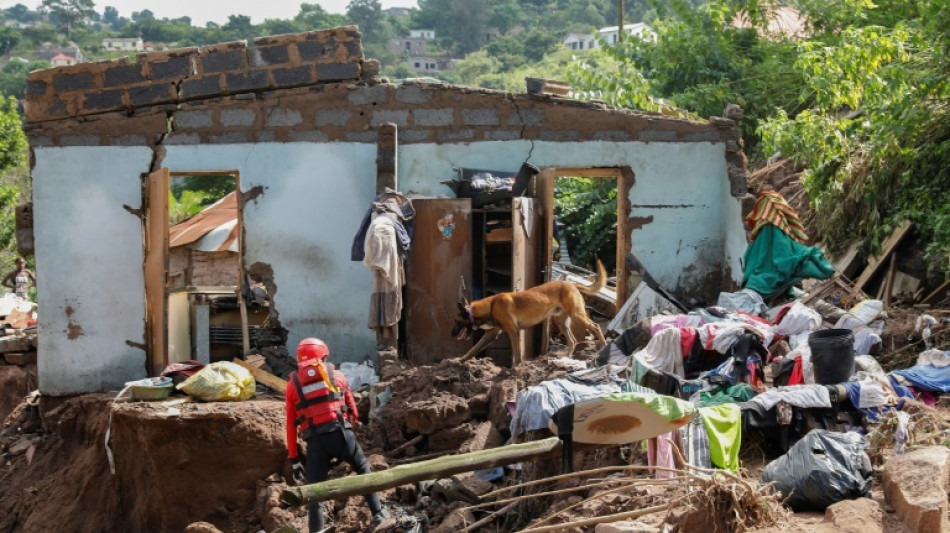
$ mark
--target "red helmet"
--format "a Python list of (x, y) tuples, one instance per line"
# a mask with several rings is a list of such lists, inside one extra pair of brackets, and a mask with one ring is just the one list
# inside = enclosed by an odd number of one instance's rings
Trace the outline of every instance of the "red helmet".
[(329, 353), (329, 349), (325, 342), (316, 338), (305, 338), (298, 344), (297, 351), (297, 359), (299, 367), (310, 366), (316, 365), (320, 362), (324, 360)]

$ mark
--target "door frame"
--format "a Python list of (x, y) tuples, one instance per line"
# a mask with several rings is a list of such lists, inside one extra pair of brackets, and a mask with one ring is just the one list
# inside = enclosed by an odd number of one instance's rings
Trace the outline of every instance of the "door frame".
[[(615, 270), (617, 281), (617, 296), (614, 312), (618, 312), (629, 297), (632, 290), (628, 285), (628, 275), (626, 267), (626, 255), (631, 249), (631, 229), (629, 220), (631, 210), (630, 191), (634, 184), (634, 176), (630, 166), (600, 167), (585, 167), (554, 166), (542, 168), (535, 178), (535, 194), (542, 202), (546, 227), (546, 238), (542, 239), (543, 281), (550, 281), (552, 262), (552, 244), (554, 221), (554, 180), (559, 177), (576, 177), (615, 178), (618, 192), (617, 207), (617, 246)], [(542, 336), (542, 354), (548, 351), (549, 322), (546, 320)]]
[[(202, 171), (172, 171), (165, 166), (144, 176), (143, 203), (145, 210), (143, 218), (145, 295), (146, 313), (146, 372), (151, 376), (157, 376), (169, 365), (168, 344), (168, 311), (169, 289), (168, 279), (169, 259), (169, 207), (168, 197), (172, 178), (187, 176), (219, 176), (226, 175), (234, 177), (237, 204), (239, 259), (238, 296), (240, 307), (244, 310), (243, 297), (245, 279), (245, 227), (243, 219), (243, 199), (240, 186), (240, 174), (238, 170)], [(242, 313), (242, 329), (246, 353), (249, 342), (246, 319)]]

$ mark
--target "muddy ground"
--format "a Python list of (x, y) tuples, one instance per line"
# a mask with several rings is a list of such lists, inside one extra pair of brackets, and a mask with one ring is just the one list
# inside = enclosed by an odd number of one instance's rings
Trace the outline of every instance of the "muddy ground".
[[(255, 533), (290, 525), (305, 530), (306, 511), (280, 508), (279, 496), (290, 475), (284, 444), (284, 408), (282, 396), (260, 388), (257, 398), (241, 403), (154, 402), (114, 402), (114, 394), (95, 394), (66, 398), (29, 397), (17, 405), (0, 430), (0, 532), (72, 531), (188, 531)], [(435, 366), (411, 368), (406, 365), (384, 370), (384, 380), (371, 390), (358, 390), (362, 424), (356, 431), (374, 470), (435, 456), (499, 446), (510, 439), (508, 405), (520, 388), (570, 371), (557, 359), (565, 354), (559, 346), (550, 354), (514, 369), (500, 368), (486, 358), (461, 363), (449, 359)], [(393, 531), (409, 531), (414, 523), (434, 531), (457, 531), (494, 509), (460, 512), (470, 494), (459, 488), (469, 486), (476, 492), (559, 474), (560, 460), (548, 460), (510, 471), (492, 486), (472, 475), (386, 490), (380, 496), (407, 527)], [(635, 492), (610, 496), (582, 504), (555, 518), (568, 521), (668, 502), (686, 493), (683, 488), (645, 486)], [(594, 495), (598, 488), (563, 495), (532, 498), (516, 504), (480, 531), (513, 531)], [(327, 510), (339, 533), (369, 531), (370, 515), (360, 497), (326, 503)], [(644, 452), (637, 446), (579, 454), (574, 463), (577, 470), (616, 465), (645, 464)], [(836, 529), (820, 513), (784, 516), (778, 524), (757, 531), (831, 531)], [(756, 479), (768, 459), (750, 437), (742, 455), (745, 479)], [(388, 390), (389, 403), (373, 412), (370, 397)], [(895, 515), (885, 512), (886, 531), (905, 531)], [(570, 488), (580, 482), (569, 480), (538, 487), (535, 491)], [(667, 517), (664, 512), (639, 519), (641, 524), (655, 527)], [(583, 345), (575, 358), (590, 359), (595, 354), (592, 345)], [(105, 445), (107, 430), (114, 463), (113, 473)], [(330, 476), (348, 475), (348, 466), (339, 466)], [(884, 501), (876, 483), (873, 498)], [(419, 436), (415, 445), (402, 445)]]

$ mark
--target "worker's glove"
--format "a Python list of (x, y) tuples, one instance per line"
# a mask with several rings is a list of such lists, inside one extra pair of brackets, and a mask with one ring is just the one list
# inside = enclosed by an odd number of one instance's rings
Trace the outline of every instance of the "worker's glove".
[(293, 460), (292, 467), (292, 476), (294, 481), (296, 485), (304, 485), (307, 483), (306, 474), (306, 469), (303, 460), (298, 458)]

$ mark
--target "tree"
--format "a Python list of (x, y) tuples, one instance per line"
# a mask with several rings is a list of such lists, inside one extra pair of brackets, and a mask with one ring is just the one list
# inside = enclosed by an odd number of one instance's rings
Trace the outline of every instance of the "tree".
[(384, 18), (379, 0), (350, 0), (347, 6), (347, 11), (346, 15), (349, 21), (358, 25), (365, 38), (373, 39), (381, 32), (383, 24)]
[(138, 22), (144, 20), (150, 19), (154, 19), (154, 13), (150, 10), (146, 9), (139, 12), (135, 11), (132, 12), (131, 19), (134, 22)]
[(111, 26), (118, 20), (119, 16), (118, 10), (112, 6), (106, 6), (104, 9), (102, 20), (105, 23)]
[(19, 31), (10, 26), (0, 27), (0, 56), (5, 55), (8, 53), (19, 44), (21, 37)]
[(17, 111), (17, 100), (13, 96), (4, 99), (0, 95), (0, 172), (9, 168), (21, 166), (25, 163), (25, 154), (27, 143), (25, 135), (22, 129), (20, 117)]
[(93, 0), (43, 0), (42, 6), (48, 10), (54, 17), (64, 30), (68, 40), (72, 27), (82, 24), (83, 19), (91, 16), (95, 13)]

